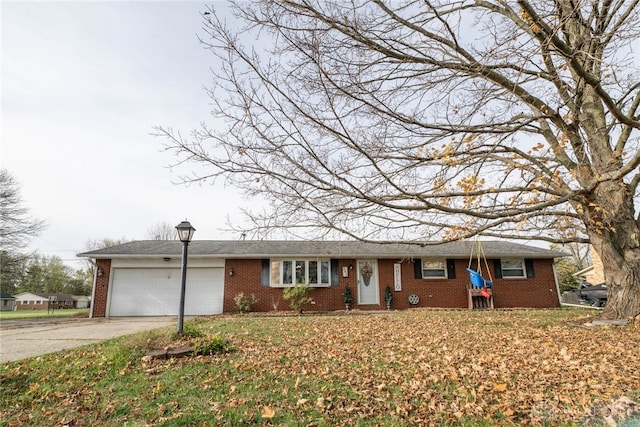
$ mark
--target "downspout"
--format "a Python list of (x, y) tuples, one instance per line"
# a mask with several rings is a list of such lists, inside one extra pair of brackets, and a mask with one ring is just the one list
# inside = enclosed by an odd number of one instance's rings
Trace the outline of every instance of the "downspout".
[(97, 283), (97, 275), (98, 267), (96, 263), (91, 259), (87, 257), (87, 261), (95, 267), (94, 270), (93, 282), (92, 287), (92, 293), (90, 305), (90, 311), (89, 318), (93, 318), (94, 316), (94, 307), (95, 295)]
[(553, 259), (552, 267), (555, 285), (556, 287), (557, 296), (560, 307), (562, 307), (562, 301), (560, 293), (560, 291), (558, 283), (556, 268), (555, 259)]

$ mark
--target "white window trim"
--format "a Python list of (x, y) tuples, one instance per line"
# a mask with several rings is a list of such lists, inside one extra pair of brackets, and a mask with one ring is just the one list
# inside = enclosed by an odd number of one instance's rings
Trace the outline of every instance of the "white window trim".
[[(520, 279), (527, 278), (527, 273), (526, 269), (525, 260), (520, 258), (505, 258), (500, 260), (500, 266), (502, 274), (502, 279)], [(513, 262), (517, 261), (521, 263), (522, 275), (504, 275), (505, 269), (503, 266), (503, 261), (509, 261)], [(508, 269), (506, 270), (510, 271), (515, 271), (519, 269), (514, 268)]]
[[(269, 286), (273, 288), (283, 288), (294, 287), (297, 283), (284, 284), (282, 281), (283, 267), (282, 269), (283, 262), (290, 261), (295, 270), (295, 262), (304, 261), (306, 265), (305, 269), (307, 278), (309, 272), (308, 263), (314, 261), (318, 263), (318, 277), (321, 278), (321, 272), (320, 270), (322, 262), (326, 262), (328, 267), (328, 283), (305, 283), (311, 288), (326, 288), (331, 287), (331, 278), (332, 274), (331, 267), (331, 260), (323, 258), (299, 258), (295, 259), (291, 258), (273, 258), (269, 260), (270, 273), (269, 276), (270, 282)], [(272, 283), (271, 270), (274, 262), (279, 262), (279, 275), (280, 283)], [(292, 273), (295, 277), (295, 272)]]
[[(442, 258), (426, 258), (422, 259), (422, 263), (421, 267), (422, 279), (433, 280), (440, 280), (448, 278), (447, 264), (446, 259)], [(424, 265), (425, 262), (442, 262), (443, 266), (442, 272), (443, 270), (444, 275), (440, 276), (425, 276), (424, 273), (425, 270)], [(428, 269), (434, 271), (440, 271), (440, 269)]]

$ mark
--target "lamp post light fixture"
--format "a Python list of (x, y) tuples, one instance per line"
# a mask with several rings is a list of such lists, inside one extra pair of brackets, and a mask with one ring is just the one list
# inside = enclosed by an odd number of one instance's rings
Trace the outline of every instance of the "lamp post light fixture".
[(188, 246), (193, 236), (195, 229), (187, 220), (183, 221), (175, 227), (177, 231), (179, 240), (183, 242), (183, 244), (181, 278), (181, 285), (180, 302), (178, 322), (178, 329), (177, 334), (182, 337), (183, 333), (184, 315), (185, 296), (186, 282), (187, 266)]

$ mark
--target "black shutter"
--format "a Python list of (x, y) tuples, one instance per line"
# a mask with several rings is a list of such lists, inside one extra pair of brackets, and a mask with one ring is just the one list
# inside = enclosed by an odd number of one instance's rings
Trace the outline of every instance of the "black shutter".
[(532, 278), (534, 277), (534, 273), (533, 260), (531, 259), (525, 259), (526, 277), (528, 278)]
[(455, 279), (456, 275), (455, 268), (455, 260), (453, 259), (447, 259), (446, 262), (447, 271), (447, 275), (449, 279)]
[(339, 286), (339, 260), (337, 259), (331, 259), (330, 262), (330, 272), (331, 276), (330, 278), (331, 286)]
[(421, 259), (417, 258), (416, 258), (412, 261), (414, 261), (414, 277), (417, 279), (422, 279), (422, 263)]
[(261, 285), (264, 286), (269, 286), (270, 284), (270, 260), (268, 259), (262, 259), (261, 278)]
[(495, 277), (497, 278), (501, 278), (504, 276), (502, 275), (501, 260), (499, 259), (495, 259), (494, 262), (494, 267)]

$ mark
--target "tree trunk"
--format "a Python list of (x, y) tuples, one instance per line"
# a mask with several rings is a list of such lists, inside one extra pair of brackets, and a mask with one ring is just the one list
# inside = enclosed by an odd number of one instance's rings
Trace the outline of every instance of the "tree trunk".
[[(594, 194), (596, 202), (589, 211), (589, 219), (586, 223), (590, 233), (590, 240), (595, 251), (600, 255), (603, 265), (605, 281), (608, 287), (608, 302), (600, 317), (604, 319), (626, 319), (640, 315), (640, 228), (634, 217), (633, 200), (628, 194), (626, 186), (614, 182), (601, 184), (599, 189)], [(600, 205), (607, 208), (598, 208)]]
[(624, 319), (640, 315), (640, 248), (627, 248), (619, 252), (615, 247), (615, 242), (603, 238), (599, 239), (591, 239), (595, 241), (594, 248), (602, 258), (605, 280), (608, 287), (608, 302), (600, 317), (606, 319)]

